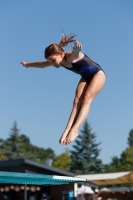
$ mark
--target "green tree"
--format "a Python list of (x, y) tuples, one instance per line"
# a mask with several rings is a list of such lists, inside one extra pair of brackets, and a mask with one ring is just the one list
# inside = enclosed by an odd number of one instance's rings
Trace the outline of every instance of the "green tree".
[(0, 140), (0, 147), (3, 143), (4, 141), (1, 137)]
[(120, 160), (117, 156), (113, 156), (112, 159), (111, 163), (106, 165), (105, 164), (104, 171), (107, 172), (115, 172), (120, 171), (120, 167), (121, 163), (120, 165)]
[(111, 163), (110, 163), (104, 167), (105, 172), (115, 172), (129, 170), (133, 170), (133, 128), (129, 133), (128, 142), (129, 148), (127, 148), (121, 153), (120, 158), (119, 158), (115, 156), (112, 157), (112, 159)]
[(2, 147), (3, 147), (5, 156), (7, 156), (8, 160), (9, 159), (21, 158), (23, 156), (20, 151), (20, 149), (22, 145), (22, 141), (19, 135), (19, 129), (17, 127), (17, 122), (15, 121), (12, 128), (11, 129), (9, 136), (9, 138), (5, 141), (3, 142)]
[(46, 163), (44, 162), (48, 159), (52, 159), (52, 161), (55, 157), (55, 154), (53, 150), (50, 148), (45, 149), (43, 148), (37, 147), (36, 145), (32, 145), (30, 142), (30, 140), (27, 136), (23, 135), (20, 135), (21, 140), (23, 141), (22, 150), (24, 157), (30, 159), (34, 161), (37, 161), (41, 163)]
[(124, 150), (123, 153), (121, 154), (120, 161), (120, 166), (119, 167), (121, 171), (128, 171), (133, 170), (133, 147), (129, 147), (131, 148), (126, 148), (125, 152)]
[(96, 143), (96, 134), (91, 132), (92, 130), (87, 122), (88, 121), (86, 121), (83, 127), (83, 129), (75, 141), (75, 143), (77, 144), (73, 145), (74, 150), (72, 151), (70, 151), (71, 157), (71, 161), (69, 165), (71, 171), (77, 174), (98, 173), (103, 171), (103, 166), (102, 161), (98, 158), (100, 150), (98, 147), (100, 144), (101, 143)]
[(69, 154), (70, 154), (68, 149), (66, 149), (66, 151), (60, 155), (56, 157), (55, 158), (52, 165), (55, 167), (59, 168), (63, 170), (69, 171), (69, 166), (68, 166), (70, 162), (71, 158)]
[(6, 157), (4, 151), (1, 147), (0, 150), (0, 160), (7, 160), (7, 155)]
[(129, 132), (128, 143), (129, 147), (133, 147), (133, 129)]
[(30, 144), (25, 150), (25, 154), (24, 152), (25, 158), (31, 159), (31, 160), (39, 162), (44, 164), (46, 161), (46, 160), (51, 159), (53, 160), (55, 158), (55, 154), (53, 150), (50, 148), (46, 149), (38, 147), (34, 145)]
[(128, 147), (130, 148), (126, 148), (126, 150), (121, 153), (120, 158), (119, 158), (115, 156), (112, 159), (111, 163), (105, 166), (105, 172), (115, 172), (133, 170), (133, 147)]
[(55, 157), (55, 154), (53, 150), (50, 148), (46, 148), (48, 149), (41, 148), (31, 144), (30, 140), (26, 135), (22, 134), (20, 136), (20, 132), (17, 126), (17, 122), (15, 121), (12, 128), (8, 138), (6, 140), (0, 139), (0, 148), (2, 149), (2, 153), (4, 157), (5, 155), (7, 159), (28, 158), (26, 159), (28, 159), (42, 163), (46, 163), (44, 162), (48, 159), (52, 159), (52, 161)]

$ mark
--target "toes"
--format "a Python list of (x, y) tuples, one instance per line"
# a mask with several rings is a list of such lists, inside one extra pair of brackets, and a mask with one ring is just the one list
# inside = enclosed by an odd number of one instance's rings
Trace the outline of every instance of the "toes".
[(60, 144), (63, 144), (65, 140), (66, 136), (62, 136), (59, 141)]
[(64, 142), (66, 139), (67, 134), (68, 133), (64, 132), (61, 137), (59, 141), (60, 144), (64, 144)]
[(64, 145), (68, 144), (67, 143), (66, 138), (63, 142)]
[(63, 141), (63, 144), (66, 145), (70, 144), (72, 141), (68, 141), (67, 139)]
[(63, 142), (63, 140), (64, 139), (60, 138), (59, 143), (62, 144)]

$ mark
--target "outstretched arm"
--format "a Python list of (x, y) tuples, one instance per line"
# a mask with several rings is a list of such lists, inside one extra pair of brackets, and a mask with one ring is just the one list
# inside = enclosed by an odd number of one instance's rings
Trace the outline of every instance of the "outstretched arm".
[(46, 61), (42, 62), (20, 62), (23, 66), (27, 68), (32, 67), (39, 68), (43, 68), (54, 65), (50, 62)]

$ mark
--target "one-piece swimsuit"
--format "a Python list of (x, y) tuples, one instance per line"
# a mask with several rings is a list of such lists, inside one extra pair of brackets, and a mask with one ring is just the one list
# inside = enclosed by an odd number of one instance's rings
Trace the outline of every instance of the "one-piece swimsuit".
[(101, 70), (103, 71), (103, 70), (100, 66), (100, 65), (95, 62), (85, 54), (84, 54), (83, 58), (82, 58), (79, 60), (75, 62), (73, 62), (71, 63), (72, 67), (70, 68), (64, 66), (62, 66), (68, 70), (73, 71), (73, 72), (78, 74), (82, 76), (80, 77), (83, 77), (86, 81), (90, 83), (91, 80), (96, 73)]

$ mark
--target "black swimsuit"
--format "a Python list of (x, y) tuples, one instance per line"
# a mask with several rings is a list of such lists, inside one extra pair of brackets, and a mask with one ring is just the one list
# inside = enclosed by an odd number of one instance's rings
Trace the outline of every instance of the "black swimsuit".
[(93, 77), (97, 72), (101, 70), (103, 71), (99, 64), (98, 64), (92, 60), (86, 55), (84, 53), (84, 57), (79, 60), (75, 62), (71, 63), (72, 64), (72, 68), (68, 68), (64, 66), (62, 66), (68, 70), (72, 71), (80, 75), (88, 82), (90, 82)]

